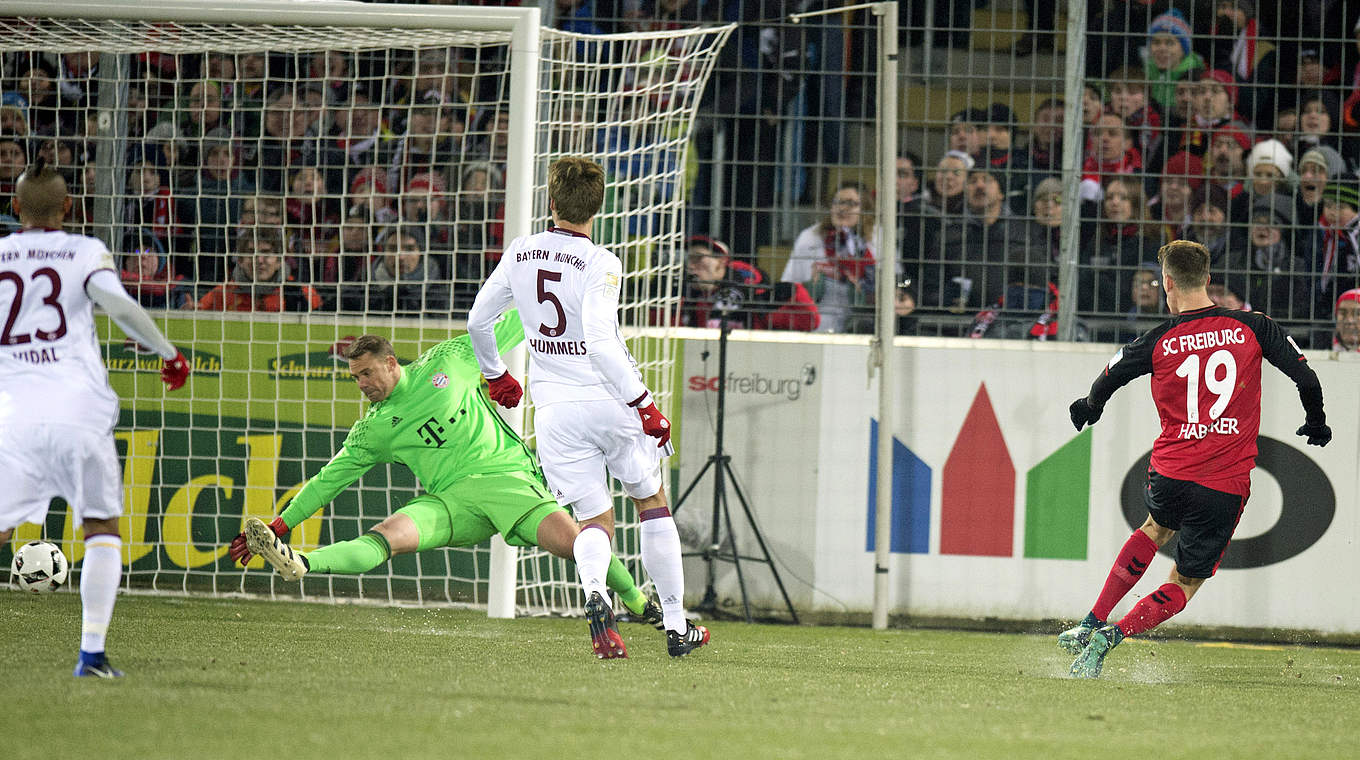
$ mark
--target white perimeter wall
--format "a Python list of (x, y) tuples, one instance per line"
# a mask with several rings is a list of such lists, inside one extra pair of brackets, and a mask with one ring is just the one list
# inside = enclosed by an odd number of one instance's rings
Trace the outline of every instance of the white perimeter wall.
[[(1120, 486), (1128, 469), (1150, 448), (1159, 428), (1145, 376), (1117, 392), (1092, 432), (1088, 548), (1084, 561), (1024, 558), (1026, 472), (1074, 437), (1066, 406), (1084, 393), (1117, 346), (900, 338), (891, 355), (899, 373), (895, 436), (932, 468), (929, 552), (891, 555), (892, 610), (896, 613), (1001, 618), (1078, 618), (1088, 610), (1130, 529), (1120, 508)], [(866, 546), (871, 418), (877, 418), (877, 383), (867, 378), (868, 347), (864, 339), (767, 334), (739, 331), (730, 340), (725, 444), (734, 470), (794, 602), (799, 610), (870, 612), (872, 605), (873, 556)], [(1360, 596), (1353, 590), (1360, 576), (1360, 435), (1360, 359), (1312, 351), (1309, 361), (1321, 379), (1334, 438), (1327, 448), (1308, 447), (1294, 433), (1304, 416), (1292, 383), (1267, 364), (1263, 372), (1262, 434), (1298, 448), (1322, 469), (1336, 497), (1336, 515), (1320, 540), (1293, 558), (1255, 569), (1221, 569), (1176, 621), (1188, 624), (1304, 628), (1335, 632), (1360, 632)], [(1008, 557), (940, 555), (940, 485), (945, 463), (981, 383), (985, 385), (1016, 472), (1014, 549)], [(683, 331), (678, 498), (713, 452), (718, 348), (715, 331)], [(1281, 487), (1258, 466), (1237, 540), (1263, 534), (1283, 516)], [(676, 513), (688, 552), (707, 545), (713, 507), (711, 470)], [(749, 592), (758, 607), (779, 608), (783, 605), (765, 564), (743, 562)], [(734, 492), (728, 488), (730, 511), (742, 554), (760, 553)], [(1161, 555), (1116, 614), (1165, 580), (1172, 561)], [(741, 603), (733, 564), (718, 561), (714, 584), (720, 600)], [(693, 557), (686, 562), (686, 588), (693, 599), (708, 585), (708, 563)]]

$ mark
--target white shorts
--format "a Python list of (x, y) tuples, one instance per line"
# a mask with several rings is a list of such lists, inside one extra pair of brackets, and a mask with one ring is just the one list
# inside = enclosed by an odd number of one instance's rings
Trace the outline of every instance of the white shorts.
[(657, 447), (657, 440), (644, 433), (637, 411), (617, 401), (573, 401), (552, 404), (537, 408), (535, 416), (538, 455), (548, 484), (561, 504), (571, 504), (577, 519), (587, 519), (602, 513), (599, 507), (576, 510), (575, 503), (595, 493), (598, 497), (589, 501), (591, 505), (599, 505), (598, 491), (607, 491), (606, 467), (609, 475), (621, 482), (626, 493), (633, 498), (645, 498), (656, 494), (661, 488), (659, 459), (665, 452)]
[(67, 501), (79, 523), (89, 519), (110, 519), (120, 517), (123, 511), (122, 472), (112, 433), (65, 425), (43, 425), (18, 428), (0, 428), (0, 517), (0, 531), (10, 530), (25, 522), (42, 524), (45, 520), (51, 500), (60, 496)]

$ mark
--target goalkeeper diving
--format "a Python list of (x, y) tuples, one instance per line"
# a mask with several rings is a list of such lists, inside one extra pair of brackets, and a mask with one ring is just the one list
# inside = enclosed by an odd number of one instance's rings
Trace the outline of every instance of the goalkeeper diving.
[[(350, 430), (339, 452), (309, 480), (271, 524), (252, 516), (229, 546), (230, 557), (244, 565), (257, 553), (286, 580), (295, 581), (310, 573), (359, 574), (372, 570), (397, 555), (443, 547), (473, 546), (498, 533), (512, 546), (537, 546), (570, 561), (579, 527), (548, 491), (532, 454), (520, 437), (500, 418), (484, 390), (479, 368), (467, 335), (438, 343), (406, 367), (399, 364), (389, 340), (366, 334), (354, 340), (344, 352), (353, 379), (372, 405)], [(404, 463), (417, 477), (424, 491), (370, 530), (356, 538), (301, 553), (281, 539), (379, 463)], [(662, 610), (642, 593), (617, 557), (611, 557), (605, 581), (633, 615), (661, 629)], [(508, 351), (524, 339), (518, 313), (510, 312), (494, 329), (499, 351)]]

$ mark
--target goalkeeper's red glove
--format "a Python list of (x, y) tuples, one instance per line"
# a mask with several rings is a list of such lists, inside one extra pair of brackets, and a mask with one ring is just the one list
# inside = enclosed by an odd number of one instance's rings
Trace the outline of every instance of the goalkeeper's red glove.
[(178, 352), (174, 359), (164, 360), (161, 372), (161, 379), (171, 391), (177, 390), (184, 385), (191, 371), (191, 366), (187, 361), (182, 352)]
[(663, 448), (669, 442), (671, 433), (669, 421), (656, 407), (650, 393), (646, 393), (629, 405), (636, 407), (642, 422), (643, 429), (646, 434), (659, 440), (657, 448)]
[(495, 378), (488, 379), (488, 389), (490, 398), (504, 408), (513, 408), (519, 404), (523, 394), (522, 387), (508, 371)]
[[(234, 562), (238, 562), (245, 567), (251, 560), (253, 555), (247, 546), (245, 533), (241, 532), (231, 542), (229, 546), (229, 556)], [(277, 516), (268, 526), (280, 539), (289, 532), (289, 529), (281, 516)]]

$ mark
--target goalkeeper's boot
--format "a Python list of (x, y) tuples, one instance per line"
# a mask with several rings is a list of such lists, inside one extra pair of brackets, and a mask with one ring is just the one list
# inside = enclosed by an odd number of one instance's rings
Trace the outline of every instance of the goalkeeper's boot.
[(1080, 655), (1089, 642), (1092, 632), (1106, 624), (1095, 617), (1093, 613), (1089, 614), (1077, 625), (1058, 634), (1057, 642), (1060, 647), (1073, 655)]
[(601, 659), (627, 658), (626, 648), (617, 627), (612, 610), (607, 600), (598, 592), (592, 592), (585, 606), (585, 612), (592, 640), (592, 647), (597, 657)]
[(251, 517), (246, 520), (245, 529), (247, 546), (251, 552), (260, 556), (278, 572), (285, 581), (297, 581), (308, 572), (308, 567), (300, 555), (278, 537), (260, 518)]
[(108, 662), (104, 652), (91, 653), (81, 650), (73, 675), (77, 677), (91, 677), (109, 679), (123, 677), (123, 672), (112, 667)]
[(1070, 673), (1073, 677), (1088, 678), (1098, 678), (1101, 674), (1104, 660), (1108, 653), (1124, 639), (1124, 634), (1118, 626), (1112, 624), (1097, 629), (1091, 633), (1089, 643), (1071, 664)]
[(659, 631), (665, 631), (663, 620), (663, 613), (660, 607), (655, 601), (648, 599), (645, 603), (642, 613), (637, 617), (638, 621), (652, 626)]
[(680, 657), (686, 655), (709, 642), (710, 636), (708, 629), (703, 626), (697, 625), (692, 621), (686, 620), (687, 630), (683, 633), (667, 630), (667, 642), (668, 654), (672, 657)]

